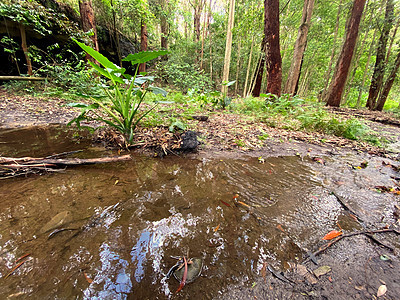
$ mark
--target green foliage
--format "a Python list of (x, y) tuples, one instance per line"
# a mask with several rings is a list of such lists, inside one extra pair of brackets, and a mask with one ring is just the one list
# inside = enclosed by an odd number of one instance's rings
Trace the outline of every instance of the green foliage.
[[(82, 43), (75, 41), (79, 46), (98, 62), (101, 66), (89, 61), (89, 64), (99, 73), (111, 81), (111, 84), (106, 84), (102, 86), (107, 97), (98, 98), (89, 96), (92, 101), (92, 104), (74, 103), (70, 104), (70, 106), (81, 108), (81, 114), (69, 123), (75, 122), (79, 127), (82, 120), (95, 120), (100, 121), (116, 129), (122, 133), (129, 144), (132, 143), (135, 129), (137, 125), (155, 106), (141, 113), (139, 109), (148, 91), (158, 94), (166, 95), (165, 91), (150, 84), (154, 79), (154, 77), (137, 75), (139, 64), (147, 62), (161, 55), (167, 54), (167, 51), (142, 52), (128, 55), (124, 60), (136, 65), (136, 70), (133, 76), (125, 73), (126, 70), (116, 65), (110, 61), (100, 53)], [(88, 112), (93, 113), (95, 117), (91, 117)]]
[(61, 32), (76, 35), (79, 31), (77, 25), (66, 18), (65, 15), (57, 13), (51, 9), (47, 9), (35, 1), (15, 0), (3, 0), (0, 4), (0, 15), (1, 19), (7, 19), (30, 27), (41, 35), (47, 35), (54, 34), (55, 32)]
[(179, 62), (177, 63), (170, 59), (170, 60), (163, 62), (159, 63), (157, 67), (158, 71), (158, 75), (167, 83), (181, 90), (185, 93), (192, 89), (198, 92), (206, 92), (210, 91), (212, 87), (212, 83), (208, 75), (207, 75), (195, 65), (183, 62)]

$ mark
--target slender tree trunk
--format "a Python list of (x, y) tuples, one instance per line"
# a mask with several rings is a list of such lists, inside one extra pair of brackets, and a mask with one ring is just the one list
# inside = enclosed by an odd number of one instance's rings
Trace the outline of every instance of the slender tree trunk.
[(382, 87), (385, 70), (385, 59), (387, 43), (389, 35), (390, 30), (392, 26), (394, 14), (393, 13), (394, 9), (394, 5), (393, 0), (387, 0), (385, 18), (384, 23), (378, 45), (375, 64), (374, 71), (372, 76), (368, 99), (366, 105), (370, 110), (374, 110), (379, 93)]
[(386, 101), (395, 79), (400, 66), (400, 51), (399, 51), (394, 65), (389, 76), (386, 81), (383, 87), (375, 109), (378, 111), (382, 111), (385, 103)]
[(285, 87), (284, 91), (288, 94), (295, 94), (296, 87), (300, 76), (301, 64), (304, 52), (306, 47), (308, 31), (309, 30), (311, 17), (314, 6), (315, 0), (305, 0), (303, 8), (301, 25), (299, 27), (297, 39), (295, 45), (293, 57), (291, 65)]
[(194, 32), (194, 41), (197, 42), (200, 40), (200, 20), (202, 11), (204, 4), (203, 0), (195, 0), (193, 4), (189, 1), (192, 6), (194, 10), (193, 18)]
[(393, 34), (390, 41), (388, 49), (386, 56), (385, 64), (386, 66), (388, 62), (390, 57), (391, 51), (397, 32), (398, 29), (400, 24), (400, 18), (398, 18), (398, 20), (395, 26), (395, 28), (393, 32)]
[(29, 76), (33, 76), (32, 64), (30, 59), (29, 57), (27, 43), (26, 39), (26, 35), (25, 26), (22, 24), (20, 24), (21, 45), (21, 46), (24, 53), (27, 64), (27, 72)]
[(222, 86), (221, 90), (222, 94), (227, 92), (227, 87), (224, 83), (229, 81), (230, 62), (231, 58), (232, 42), (232, 31), (234, 23), (235, 5), (235, 0), (230, 0), (229, 12), (228, 23), (225, 53), (224, 65), (222, 81)]
[(161, 49), (167, 50), (168, 48), (168, 26), (167, 17), (165, 14), (168, 12), (165, 12), (166, 8), (166, 4), (167, 5), (165, 0), (163, 0), (163, 11), (161, 12), (160, 21), (161, 40)]
[(245, 83), (244, 88), (243, 97), (247, 97), (247, 89), (249, 77), (251, 66), (253, 50), (254, 42), (254, 36), (253, 34), (251, 45), (249, 56), (247, 68), (246, 75)]
[(281, 95), (282, 73), (282, 63), (280, 51), (279, 24), (279, 0), (264, 0), (264, 11), (265, 15), (264, 20), (264, 35), (266, 38), (266, 47), (267, 71), (268, 75), (267, 92), (275, 95), (280, 96)]
[[(79, 1), (79, 7), (81, 19), (82, 27), (83, 31), (86, 32), (92, 30), (93, 34), (91, 37), (94, 47), (95, 51), (99, 51), (99, 48), (97, 38), (97, 33), (94, 14), (93, 8), (91, 0), (86, 0), (84, 1)], [(85, 59), (95, 62), (95, 61), (92, 57), (87, 54)]]
[(346, 38), (339, 57), (338, 61), (336, 65), (335, 72), (332, 81), (330, 85), (328, 94), (326, 100), (327, 105), (339, 107), (343, 93), (345, 84), (347, 79), (348, 73), (356, 42), (357, 39), (359, 26), (366, 0), (354, 0), (354, 2), (350, 17), (347, 23), (346, 30)]
[(239, 80), (239, 76), (241, 64), (241, 41), (239, 38), (238, 45), (237, 56), (236, 67), (236, 71), (235, 88), (235, 94), (237, 94)]
[(335, 56), (336, 44), (338, 33), (339, 26), (340, 22), (340, 16), (342, 8), (342, 1), (344, 0), (340, 0), (340, 2), (338, 8), (336, 19), (335, 28), (333, 40), (332, 50), (328, 67), (327, 71), (325, 74), (325, 82), (323, 92), (320, 101), (325, 98), (328, 92), (328, 87), (330, 79), (332, 68), (333, 63)]
[(259, 97), (261, 92), (262, 81), (264, 73), (264, 70), (266, 62), (266, 54), (265, 56), (266, 48), (266, 44), (267, 40), (265, 35), (264, 37), (261, 46), (261, 55), (258, 62), (256, 79), (255, 80), (252, 91), (252, 96), (255, 97)]
[[(147, 34), (148, 36), (147, 30), (147, 26), (146, 24), (142, 19), (141, 24), (141, 51), (147, 51), (148, 44), (147, 39)], [(146, 63), (143, 63), (139, 65), (139, 72), (146, 72)]]
[(202, 36), (201, 48), (200, 57), (200, 69), (203, 69), (204, 50), (205, 36), (207, 28), (206, 25), (206, 15), (204, 15), (203, 25)]
[(365, 83), (367, 76), (371, 58), (373, 49), (375, 42), (376, 37), (378, 29), (375, 29), (373, 36), (372, 41), (369, 48), (368, 56), (367, 60), (363, 74), (363, 77), (357, 101), (356, 107), (359, 108), (360, 106), (362, 94), (364, 89)]

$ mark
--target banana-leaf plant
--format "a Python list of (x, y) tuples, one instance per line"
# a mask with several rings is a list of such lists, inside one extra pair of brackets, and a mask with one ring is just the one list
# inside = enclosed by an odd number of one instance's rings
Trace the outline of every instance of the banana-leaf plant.
[[(80, 128), (80, 122), (86, 120), (94, 120), (102, 122), (120, 131), (128, 144), (132, 143), (136, 126), (156, 105), (143, 112), (139, 110), (145, 96), (148, 91), (166, 96), (167, 92), (161, 88), (155, 87), (150, 84), (155, 78), (151, 76), (143, 76), (138, 74), (139, 64), (147, 62), (160, 56), (167, 54), (167, 51), (146, 51), (128, 55), (123, 61), (129, 61), (136, 70), (133, 76), (126, 73), (126, 69), (118, 66), (113, 63), (100, 53), (88, 46), (78, 41), (74, 40), (81, 48), (97, 61), (101, 65), (97, 65), (89, 60), (89, 64), (101, 75), (108, 79), (109, 83), (102, 86), (106, 97), (85, 96), (93, 101), (91, 104), (77, 103), (71, 103), (69, 106), (82, 108), (79, 116), (70, 121), (69, 124), (76, 123)], [(87, 112), (93, 112), (89, 116)]]

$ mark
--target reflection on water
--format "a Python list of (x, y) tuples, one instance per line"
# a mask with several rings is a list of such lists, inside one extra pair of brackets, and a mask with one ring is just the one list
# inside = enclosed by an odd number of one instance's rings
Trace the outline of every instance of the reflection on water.
[[(189, 257), (201, 257), (204, 261), (202, 275), (184, 288), (184, 294), (191, 299), (213, 298), (233, 284), (244, 282), (251, 284), (266, 261), (278, 269), (285, 269), (288, 262), (299, 260), (307, 249), (313, 248), (321, 242), (321, 236), (333, 229), (343, 210), (323, 186), (324, 176), (315, 170), (315, 163), (295, 157), (268, 158), (263, 165), (255, 158), (229, 159), (188, 159), (172, 157), (161, 160), (136, 156), (132, 161), (114, 164), (78, 167), (59, 174), (0, 181), (0, 277), (3, 281), (0, 293), (2, 300), (15, 293), (37, 298), (152, 299), (171, 298), (179, 284), (174, 278), (166, 280), (165, 275), (176, 260), (170, 257), (189, 253)], [(64, 211), (71, 212), (73, 221), (64, 225), (63, 229), (50, 239), (39, 230), (56, 215)], [(24, 263), (5, 281), (4, 277), (22, 255), (30, 253), (29, 260)], [(356, 225), (348, 223), (346, 230)]]

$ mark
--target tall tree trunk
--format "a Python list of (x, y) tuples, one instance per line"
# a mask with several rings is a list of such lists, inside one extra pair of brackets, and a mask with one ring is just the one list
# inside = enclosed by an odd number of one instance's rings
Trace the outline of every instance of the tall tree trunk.
[(26, 35), (25, 26), (22, 24), (20, 24), (21, 45), (21, 46), (24, 53), (27, 64), (27, 72), (29, 76), (32, 76), (33, 74), (32, 65), (31, 61), (29, 57), (27, 43), (26, 39)]
[(204, 1), (202, 0), (196, 0), (192, 3), (193, 2), (189, 1), (192, 6), (194, 10), (193, 18), (194, 32), (194, 41), (197, 42), (200, 40), (200, 32), (201, 34), (200, 27), (200, 22), (202, 10), (204, 5)]
[(392, 26), (394, 14), (393, 15), (394, 8), (394, 4), (393, 0), (387, 0), (385, 18), (380, 38), (378, 44), (374, 72), (372, 76), (368, 99), (366, 105), (370, 110), (374, 110), (379, 93), (382, 87), (385, 70), (385, 59), (386, 53), (387, 41), (389, 37), (389, 33)]
[[(97, 33), (94, 14), (93, 8), (91, 0), (86, 0), (84, 1), (79, 1), (79, 7), (81, 19), (82, 27), (83, 31), (86, 32), (92, 30), (93, 34), (91, 37), (95, 51), (99, 51), (99, 48), (97, 38)], [(95, 62), (95, 61), (92, 57), (87, 54), (85, 59)]]
[(308, 29), (309, 31), (311, 16), (313, 11), (315, 0), (305, 0), (303, 8), (301, 24), (299, 28), (294, 50), (293, 57), (287, 80), (285, 86), (284, 92), (288, 94), (295, 94), (296, 86), (298, 82), (300, 75), (302, 58), (305, 51), (307, 41)]
[[(168, 31), (167, 12), (167, 0), (161, 0), (161, 7), (162, 9), (160, 17), (160, 21), (161, 41), (161, 49), (167, 50), (168, 48)], [(162, 56), (166, 58), (168, 56)]]
[(393, 34), (390, 41), (388, 49), (386, 56), (385, 65), (388, 63), (390, 57), (391, 51), (393, 44), (394, 41), (397, 33), (397, 31), (400, 25), (400, 18), (398, 18), (397, 22), (394, 29)]
[(339, 26), (340, 22), (340, 16), (342, 8), (342, 1), (344, 0), (340, 0), (337, 13), (334, 33), (333, 40), (332, 50), (328, 67), (324, 77), (325, 78), (325, 82), (323, 90), (323, 92), (320, 99), (319, 100), (321, 101), (326, 98), (326, 96), (328, 92), (328, 87), (332, 69), (333, 62), (335, 57), (336, 44), (338, 33)]
[(266, 56), (265, 54), (266, 50), (266, 46), (267, 40), (265, 35), (264, 37), (261, 46), (261, 55), (258, 61), (256, 78), (253, 87), (252, 92), (252, 96), (255, 97), (259, 97), (261, 92), (262, 81), (264, 73), (264, 70), (266, 62)]
[(279, 24), (279, 0), (264, 0), (264, 35), (266, 38), (266, 50), (267, 70), (268, 74), (267, 91), (265, 92), (279, 96), (281, 95), (282, 73), (282, 63), (280, 51)]
[(232, 31), (234, 23), (235, 5), (235, 0), (230, 0), (229, 12), (228, 23), (225, 53), (224, 66), (222, 80), (222, 85), (221, 90), (222, 94), (227, 92), (227, 87), (224, 83), (229, 81), (230, 61), (231, 61), (232, 39)]
[(254, 36), (253, 34), (252, 39), (251, 46), (249, 56), (247, 69), (246, 74), (246, 76), (244, 88), (243, 97), (247, 97), (247, 89), (249, 78), (250, 71), (251, 67), (252, 58), (254, 42)]
[(349, 69), (355, 46), (357, 39), (359, 26), (366, 0), (354, 0), (354, 2), (350, 17), (347, 23), (346, 28), (346, 37), (336, 66), (334, 75), (328, 90), (328, 94), (326, 100), (327, 105), (339, 107), (343, 93), (344, 88), (347, 78)]
[(200, 69), (203, 69), (204, 49), (205, 37), (207, 29), (209, 29), (206, 26), (206, 22), (207, 18), (205, 14), (204, 15), (203, 25), (202, 36), (201, 46), (200, 59)]
[(382, 111), (390, 91), (395, 79), (400, 66), (400, 49), (399, 51), (394, 65), (392, 68), (391, 72), (384, 85), (382, 89), (382, 91), (380, 95), (375, 109), (378, 111)]
[(235, 94), (237, 94), (239, 83), (239, 76), (241, 64), (241, 41), (239, 38), (238, 44), (237, 57), (236, 66), (236, 70), (235, 87)]
[[(143, 19), (142, 21), (141, 19), (141, 48), (140, 46), (141, 51), (147, 51), (148, 44), (147, 39), (147, 34), (148, 36), (147, 30), (147, 26)], [(146, 72), (146, 63), (143, 63), (139, 65), (139, 72)]]

